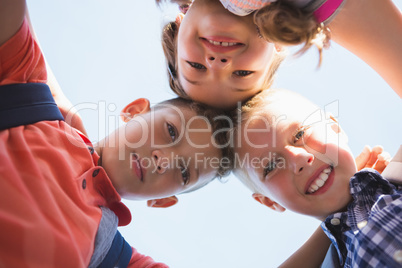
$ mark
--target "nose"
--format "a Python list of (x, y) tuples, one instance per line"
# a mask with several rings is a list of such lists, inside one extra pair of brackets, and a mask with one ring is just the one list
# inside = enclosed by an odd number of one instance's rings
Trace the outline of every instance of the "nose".
[(161, 150), (153, 150), (152, 153), (152, 163), (154, 168), (153, 172), (157, 172), (159, 174), (164, 174), (169, 168), (169, 160), (164, 154)]
[(289, 168), (293, 171), (295, 175), (297, 175), (301, 174), (306, 167), (311, 166), (314, 160), (314, 155), (308, 152), (303, 148), (295, 147), (287, 147), (289, 156), (288, 158), (289, 164)]
[(230, 64), (231, 62), (231, 58), (227, 56), (221, 55), (214, 55), (210, 54), (208, 55), (207, 56), (207, 62), (210, 68), (214, 69), (219, 68), (224, 68)]

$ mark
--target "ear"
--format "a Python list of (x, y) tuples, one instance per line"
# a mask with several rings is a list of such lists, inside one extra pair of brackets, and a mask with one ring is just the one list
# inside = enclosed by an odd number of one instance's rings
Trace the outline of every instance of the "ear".
[(278, 212), (284, 212), (286, 209), (280, 205), (269, 198), (261, 194), (255, 193), (252, 196), (254, 199), (263, 205), (264, 205)]
[(329, 113), (327, 116), (332, 122), (330, 122), (330, 126), (332, 130), (335, 134), (338, 134), (338, 136), (344, 143), (348, 143), (348, 137), (341, 127), (340, 126), (337, 120), (333, 115)]
[(129, 104), (122, 110), (120, 115), (122, 120), (126, 122), (130, 121), (136, 114), (140, 114), (145, 113), (150, 111), (150, 104), (149, 100), (144, 98), (141, 98), (134, 101)]
[(165, 208), (170, 207), (174, 205), (178, 202), (178, 200), (176, 196), (170, 196), (170, 197), (158, 199), (148, 200), (147, 202), (147, 206), (150, 207), (154, 207)]
[(275, 49), (277, 53), (278, 51), (278, 53), (282, 51), (283, 48), (284, 47), (279, 44), (275, 44)]
[(185, 15), (183, 13), (179, 13), (176, 17), (176, 18), (175, 22), (180, 26), (183, 19)]
[(331, 125), (331, 129), (337, 134), (341, 133), (342, 131), (341, 127), (340, 127), (338, 122), (336, 118), (331, 114), (328, 115), (330, 120), (332, 121)]

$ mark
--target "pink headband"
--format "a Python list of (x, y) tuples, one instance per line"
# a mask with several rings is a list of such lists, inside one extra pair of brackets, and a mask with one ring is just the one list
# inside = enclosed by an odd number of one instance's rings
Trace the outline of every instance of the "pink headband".
[(314, 15), (319, 23), (324, 22), (335, 13), (335, 12), (342, 3), (345, 0), (327, 0), (316, 10), (314, 11)]

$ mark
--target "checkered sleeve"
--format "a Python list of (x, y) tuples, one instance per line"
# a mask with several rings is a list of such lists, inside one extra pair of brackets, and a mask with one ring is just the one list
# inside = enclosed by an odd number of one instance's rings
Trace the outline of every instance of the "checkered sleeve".
[(402, 267), (400, 256), (402, 250), (402, 196), (398, 194), (382, 196), (374, 207), (382, 207), (382, 210), (373, 210), (370, 218), (365, 226), (361, 228), (354, 238), (350, 237), (350, 241), (345, 267)]

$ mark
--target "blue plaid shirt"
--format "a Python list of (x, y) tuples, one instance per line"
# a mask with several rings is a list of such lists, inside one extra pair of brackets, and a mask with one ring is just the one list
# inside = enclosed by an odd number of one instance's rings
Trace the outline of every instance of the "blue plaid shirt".
[(325, 233), (329, 237), (336, 248), (341, 266), (346, 267), (402, 267), (402, 186), (397, 187), (386, 180), (376, 171), (369, 169), (365, 169), (355, 174), (350, 181), (350, 190), (353, 200), (348, 206), (348, 211), (336, 213), (327, 217), (321, 225)]

